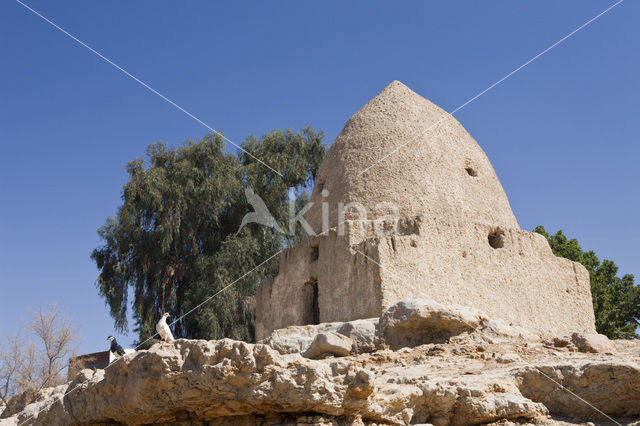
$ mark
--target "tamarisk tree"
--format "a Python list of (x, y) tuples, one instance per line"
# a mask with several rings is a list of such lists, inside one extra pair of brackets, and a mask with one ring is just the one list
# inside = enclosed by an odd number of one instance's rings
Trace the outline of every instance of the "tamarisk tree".
[(254, 295), (259, 285), (277, 273), (279, 256), (274, 256), (297, 236), (278, 233), (275, 229), (253, 224), (245, 226), (238, 232), (243, 216), (252, 210), (245, 197), (245, 188), (250, 187), (264, 202), (281, 229), (287, 229), (288, 191), (292, 188), (304, 199), (304, 189), (314, 184), (317, 171), (325, 152), (324, 134), (307, 127), (298, 133), (276, 130), (257, 139), (251, 136), (244, 142), (238, 156), (226, 152), (222, 136), (210, 134), (198, 141), (189, 141), (176, 148), (169, 148), (163, 143), (152, 143), (147, 150), (147, 160), (138, 157), (127, 165), (128, 181), (124, 186), (122, 196), (123, 203), (98, 231), (104, 244), (90, 254), (100, 271), (96, 284), (100, 295), (106, 300), (117, 331), (128, 331), (127, 312), (131, 307), (139, 340), (143, 342), (155, 333), (154, 325), (164, 312), (170, 312), (174, 319), (190, 313), (174, 325), (176, 337), (214, 339), (226, 337), (252, 342), (254, 332)]

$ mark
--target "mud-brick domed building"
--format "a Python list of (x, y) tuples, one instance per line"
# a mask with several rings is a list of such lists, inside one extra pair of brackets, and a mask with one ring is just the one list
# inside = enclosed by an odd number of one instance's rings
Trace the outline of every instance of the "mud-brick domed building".
[[(330, 148), (320, 169), (311, 199), (313, 203), (307, 214), (307, 221), (317, 234), (282, 253), (279, 275), (258, 290), (256, 339), (265, 338), (272, 330), (289, 326), (377, 317), (388, 307), (404, 299), (419, 297), (474, 307), (510, 323), (543, 335), (574, 331), (595, 332), (588, 271), (578, 263), (554, 256), (544, 236), (520, 230), (504, 191), (488, 159), (480, 147), (456, 119), (396, 80), (352, 116)], [(399, 219), (395, 222), (389, 217), (393, 212)]]

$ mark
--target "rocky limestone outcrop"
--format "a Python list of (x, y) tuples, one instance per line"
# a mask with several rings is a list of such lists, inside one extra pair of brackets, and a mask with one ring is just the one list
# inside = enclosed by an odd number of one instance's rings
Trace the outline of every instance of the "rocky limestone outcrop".
[(489, 319), (487, 315), (476, 309), (464, 306), (450, 305), (446, 306), (428, 299), (410, 299), (398, 303), (392, 306), (384, 312), (377, 326), (377, 334), (379, 341), (395, 349), (418, 346), (422, 344), (447, 342), (450, 338), (466, 333), (475, 333), (485, 339), (514, 338), (535, 341), (537, 337), (519, 328), (510, 326), (498, 319)]
[(255, 345), (226, 339), (218, 341), (186, 340), (181, 339), (171, 344), (159, 343), (147, 351), (140, 351), (134, 356), (127, 355), (104, 370), (84, 370), (69, 384), (49, 389), (18, 414), (1, 424), (15, 424), (23, 422), (38, 424), (74, 424), (119, 423), (136, 424), (189, 422), (270, 413), (319, 413), (331, 416), (358, 414), (382, 422), (393, 421), (393, 416), (386, 415), (381, 408), (363, 402), (373, 389), (373, 383), (361, 379), (371, 377), (367, 373), (359, 374), (360, 367), (352, 364), (339, 366), (308, 360), (297, 354), (281, 355), (265, 345)]
[(324, 323), (316, 325), (297, 326), (293, 326), (282, 329), (276, 330), (267, 338), (259, 342), (268, 345), (277, 351), (282, 354), (293, 353), (304, 353), (310, 346), (318, 334), (331, 332), (335, 332), (350, 338), (352, 341), (351, 353), (356, 354), (374, 351), (377, 345), (376, 327), (379, 320), (378, 318), (371, 318), (344, 322)]
[(615, 347), (606, 336), (599, 334), (575, 333), (574, 333), (560, 337), (556, 337), (551, 340), (551, 344), (558, 347), (566, 347), (572, 350), (576, 351), (597, 353), (602, 352), (604, 353), (614, 351)]
[(304, 353), (303, 356), (307, 358), (314, 359), (320, 358), (327, 355), (344, 356), (348, 355), (352, 349), (353, 343), (352, 339), (335, 332), (329, 332), (325, 333), (321, 333), (317, 335), (309, 347)]
[[(342, 348), (313, 354), (314, 359), (305, 358), (314, 347), (325, 344), (341, 348), (341, 342), (356, 341), (330, 328), (352, 329), (344, 324), (308, 326), (303, 341), (293, 353), (280, 353), (265, 343), (251, 344), (226, 339), (214, 341), (180, 339), (171, 344), (158, 343), (148, 350), (125, 356), (104, 370), (83, 370), (70, 383), (41, 391), (31, 403), (6, 414), (0, 425), (37, 424), (67, 425), (116, 424), (409, 424), (459, 425), (515, 422), (519, 424), (585, 424), (590, 421), (629, 424), (640, 419), (640, 343), (633, 341), (610, 341), (585, 335), (568, 336), (571, 343), (561, 344), (566, 338), (540, 340), (481, 313), (461, 307), (448, 307), (425, 300), (404, 301), (389, 309), (377, 325), (377, 347), (359, 355)], [(280, 330), (277, 338), (268, 343), (287, 341), (294, 348), (292, 334)], [(588, 339), (599, 341), (607, 351), (593, 352), (594, 343), (582, 344)], [(401, 340), (395, 343), (394, 329)]]

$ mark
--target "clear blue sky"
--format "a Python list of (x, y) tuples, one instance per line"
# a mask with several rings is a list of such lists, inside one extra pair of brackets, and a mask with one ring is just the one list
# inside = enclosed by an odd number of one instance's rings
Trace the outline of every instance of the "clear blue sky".
[[(378, 3), (364, 2), (231, 2), (221, 5), (210, 2), (103, 2), (27, 0), (28, 4), (237, 142), (276, 128), (300, 128), (308, 124), (325, 131), (330, 144), (349, 117), (394, 78), (450, 111), (612, 4), (608, 1), (478, 2), (474, 1)], [(144, 154), (147, 144), (162, 139), (173, 145), (205, 134), (207, 130), (12, 0), (0, 2), (0, 325), (0, 332), (11, 331), (30, 309), (55, 301), (80, 329), (81, 353), (104, 349), (113, 323), (93, 284), (98, 273), (88, 254), (100, 243), (95, 230), (115, 213), (126, 178), (125, 163)], [(628, 0), (458, 113), (457, 117), (487, 153), (507, 193), (521, 227), (530, 230), (540, 223), (554, 231), (560, 228), (603, 257), (615, 260), (623, 273), (640, 274), (638, 212), (640, 205), (638, 124), (640, 84), (640, 3)], [(135, 339), (132, 334), (118, 337), (125, 346)]]

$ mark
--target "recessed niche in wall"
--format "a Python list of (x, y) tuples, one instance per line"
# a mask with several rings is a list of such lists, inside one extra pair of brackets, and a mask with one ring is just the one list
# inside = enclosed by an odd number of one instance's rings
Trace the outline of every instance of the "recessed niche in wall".
[(489, 233), (488, 237), (488, 241), (490, 246), (495, 249), (502, 248), (504, 245), (504, 236), (505, 234), (503, 230), (499, 228), (497, 228)]
[(477, 172), (474, 168), (470, 167), (466, 167), (465, 170), (467, 173), (469, 175), (473, 177), (477, 177)]
[(303, 322), (305, 325), (312, 324), (320, 324), (319, 314), (318, 293), (318, 284), (317, 279), (312, 279), (303, 285)]

